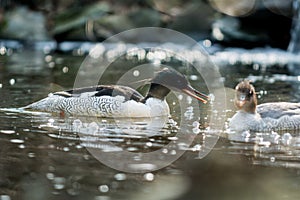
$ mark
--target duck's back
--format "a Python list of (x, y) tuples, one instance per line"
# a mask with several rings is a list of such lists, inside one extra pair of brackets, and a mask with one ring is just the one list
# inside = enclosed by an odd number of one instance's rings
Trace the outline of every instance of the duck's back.
[(262, 104), (257, 107), (257, 111), (261, 116), (262, 120), (268, 129), (277, 130), (296, 130), (300, 129), (300, 103), (278, 102), (274, 103), (268, 103)]
[(257, 106), (257, 111), (261, 116), (263, 118), (269, 118), (278, 119), (284, 116), (295, 116), (299, 115), (300, 117), (300, 103), (281, 102), (274, 102), (272, 103), (267, 103), (261, 104)]
[(122, 114), (121, 103), (128, 101), (133, 101), (139, 103), (144, 97), (139, 93), (131, 88), (125, 86), (103, 85), (92, 87), (78, 88), (76, 89), (58, 92), (51, 94), (47, 97), (41, 100), (24, 107), (22, 108), (32, 110), (50, 112), (61, 112), (74, 115), (90, 115), (97, 116), (110, 117), (116, 115)]

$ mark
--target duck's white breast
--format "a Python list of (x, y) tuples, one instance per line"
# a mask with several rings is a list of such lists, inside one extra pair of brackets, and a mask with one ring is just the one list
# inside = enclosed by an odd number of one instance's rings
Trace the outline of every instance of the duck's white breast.
[(230, 119), (229, 123), (229, 127), (231, 130), (238, 131), (252, 130), (256, 130), (260, 129), (263, 125), (263, 123), (261, 119), (259, 114), (255, 113), (256, 114), (251, 114), (243, 111), (239, 111)]
[(133, 100), (126, 101), (121, 104), (121, 111), (120, 116), (123, 117), (148, 117), (165, 116), (169, 115), (169, 107), (166, 101), (165, 100), (161, 100), (154, 98), (149, 98), (145, 103), (137, 102)]

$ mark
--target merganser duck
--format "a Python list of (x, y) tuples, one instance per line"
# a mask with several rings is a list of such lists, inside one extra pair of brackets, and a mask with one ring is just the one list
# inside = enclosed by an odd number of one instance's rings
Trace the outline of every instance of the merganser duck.
[(294, 130), (300, 128), (300, 103), (280, 102), (265, 103), (257, 106), (257, 97), (255, 92), (255, 88), (250, 83), (250, 81), (244, 80), (237, 85), (235, 89), (235, 98), (234, 103), (238, 110), (236, 114), (230, 119), (229, 126), (230, 129), (238, 132), (247, 130), (258, 131), (285, 130)]
[(166, 96), (169, 94), (170, 90), (180, 91), (204, 103), (208, 101), (208, 96), (192, 88), (185, 76), (172, 69), (166, 68), (158, 72), (151, 82), (149, 90), (145, 97), (141, 95), (138, 91), (126, 86), (116, 85), (96, 85), (98, 86), (80, 88), (64, 91), (56, 92), (41, 100), (24, 107), (22, 109), (30, 110), (63, 114), (103, 117), (148, 117), (165, 116), (169, 115), (169, 107), (166, 101)]

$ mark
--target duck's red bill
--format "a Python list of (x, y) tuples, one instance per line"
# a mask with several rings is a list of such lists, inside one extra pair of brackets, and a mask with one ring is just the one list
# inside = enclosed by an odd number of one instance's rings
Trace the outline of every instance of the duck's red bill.
[(206, 104), (209, 99), (209, 96), (205, 94), (198, 91), (190, 86), (186, 87), (188, 88), (182, 89), (183, 92), (192, 97)]

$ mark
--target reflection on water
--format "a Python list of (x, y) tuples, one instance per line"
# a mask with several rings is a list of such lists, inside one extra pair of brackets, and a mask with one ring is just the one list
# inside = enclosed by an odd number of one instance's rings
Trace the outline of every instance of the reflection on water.
[[(224, 131), (210, 129), (210, 114), (217, 121), (221, 115), (233, 116), (232, 97), (228, 94), (227, 105), (222, 113), (215, 112), (209, 105), (200, 105), (200, 116), (195, 116), (189, 107), (182, 112), (179, 107), (178, 100), (174, 101), (174, 95), (167, 98), (171, 109), (171, 118), (163, 119), (157, 118), (149, 122), (145, 119), (103, 119), (71, 117), (65, 118), (44, 113), (21, 112), (17, 110), (4, 109), (0, 110), (0, 199), (92, 199), (101, 200), (124, 199), (289, 199), (295, 199), (299, 197), (300, 162), (299, 158), (300, 136), (298, 131), (270, 132), (258, 133), (246, 132), (237, 134)], [(23, 106), (45, 96), (50, 92), (60, 90), (59, 85), (66, 89), (72, 87), (77, 70), (84, 57), (55, 54), (47, 54), (23, 51), (1, 57), (0, 76), (0, 108), (15, 108)], [(222, 77), (219, 81), (229, 88), (233, 88), (240, 79), (247, 78), (253, 81), (259, 94), (259, 103), (279, 100), (296, 101), (300, 100), (299, 85), (299, 77), (288, 74), (285, 64), (291, 59), (285, 54), (260, 51), (254, 53), (263, 60), (268, 57), (267, 63), (255, 62), (250, 59), (253, 54), (248, 52), (234, 58), (237, 52), (228, 50), (212, 56), (213, 61), (219, 64)], [(109, 167), (93, 154), (95, 149), (102, 156), (126, 152), (135, 155), (133, 159), (140, 161), (144, 159), (137, 154), (145, 154), (160, 151), (161, 157), (156, 158), (158, 165), (166, 159), (183, 153), (183, 155), (165, 167), (155, 171), (139, 173), (129, 173)], [(113, 63), (112, 70), (115, 74), (108, 74), (109, 78), (117, 78), (134, 63), (142, 63), (148, 54), (139, 50), (130, 52), (125, 59)], [(188, 74), (194, 87), (206, 88), (200, 76), (192, 70)], [(133, 168), (151, 170), (156, 169), (152, 162), (139, 162), (129, 166)], [(163, 58), (164, 64), (173, 61), (166, 55), (153, 53), (148, 56), (156, 63), (158, 58)], [(197, 62), (199, 53), (184, 50), (191, 62)], [(188, 65), (177, 61), (176, 65), (180, 70)], [(189, 119), (185, 125), (180, 122), (183, 116)], [(180, 141), (184, 136), (191, 144)], [(215, 147), (211, 145), (221, 135)], [(33, 57), (34, 62), (28, 61), (28, 57)], [(112, 50), (110, 56), (114, 55)]]
[(300, 147), (300, 136), (299, 132), (284, 132), (280, 133), (276, 132), (264, 133), (256, 133), (245, 132), (241, 133), (229, 133), (228, 138), (230, 141), (229, 152), (243, 154), (252, 158), (253, 164), (258, 165), (278, 167), (295, 168), (299, 169), (300, 165), (299, 153)]

